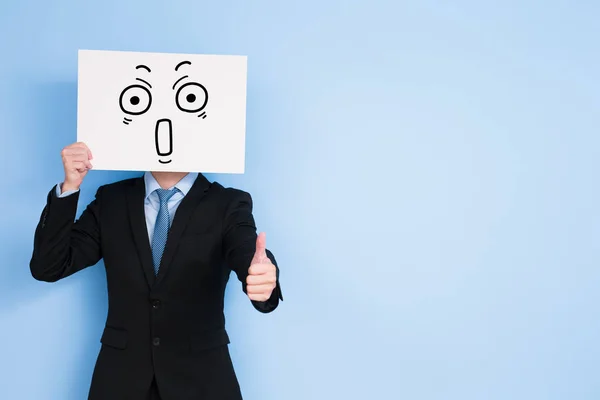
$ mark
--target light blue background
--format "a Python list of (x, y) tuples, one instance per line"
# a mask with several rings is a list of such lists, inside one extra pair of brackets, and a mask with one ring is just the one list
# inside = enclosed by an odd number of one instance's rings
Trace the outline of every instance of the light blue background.
[[(4, 400), (81, 400), (86, 396), (107, 308), (105, 278), (101, 264), (54, 285), (33, 281), (28, 268), (34, 229), (49, 188), (63, 177), (59, 150), (76, 139), (77, 52), (78, 48), (249, 55), (247, 174), (208, 177), (252, 192), (256, 204), (256, 217), (280, 263), (285, 302), (271, 316), (255, 313), (234, 279), (228, 290), (226, 313), (233, 357), (246, 400), (397, 399), (425, 400), (514, 399), (600, 399), (600, 268), (600, 192), (597, 187), (600, 105), (600, 5), (593, 1), (301, 1), (51, 1), (3, 1), (0, 10), (0, 114), (2, 185), (0, 241), (0, 398)], [(96, 187), (133, 174), (95, 171), (85, 180), (80, 207), (91, 201)]]

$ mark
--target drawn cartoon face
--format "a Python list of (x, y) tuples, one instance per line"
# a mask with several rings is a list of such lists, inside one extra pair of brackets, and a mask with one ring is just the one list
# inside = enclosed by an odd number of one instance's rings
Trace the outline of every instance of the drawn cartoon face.
[[(189, 75), (183, 75), (173, 84), (172, 88), (175, 92), (173, 100), (179, 110), (183, 112), (198, 114), (198, 117), (206, 118), (206, 112), (200, 112), (206, 107), (208, 100), (208, 92), (202, 84), (195, 82), (185, 82), (189, 79)], [(132, 116), (139, 116), (145, 114), (150, 108), (152, 104), (152, 85), (147, 81), (138, 77), (136, 79), (140, 83), (127, 86), (120, 94), (119, 99), (119, 104), (122, 111), (126, 114)], [(163, 118), (156, 121), (155, 134), (155, 138), (156, 152), (159, 158), (158, 161), (163, 164), (167, 164), (173, 161), (169, 158), (173, 153), (173, 124), (171, 120), (167, 118)], [(139, 65), (134, 68), (141, 71), (147, 71), (149, 77), (152, 71), (147, 65)], [(175, 66), (175, 72), (187, 65), (191, 65), (191, 61), (182, 61)], [(123, 122), (126, 126), (134, 120), (125, 116)]]
[(99, 169), (242, 173), (244, 168), (246, 71), (246, 58), (238, 56), (219, 56), (93, 51), (80, 51), (79, 58), (78, 140), (86, 142), (94, 154), (94, 168)]

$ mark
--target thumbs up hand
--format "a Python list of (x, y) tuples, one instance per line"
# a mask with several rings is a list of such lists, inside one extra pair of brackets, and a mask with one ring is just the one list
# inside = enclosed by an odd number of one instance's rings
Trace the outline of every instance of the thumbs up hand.
[(248, 276), (246, 280), (247, 286), (247, 294), (251, 300), (264, 302), (268, 300), (276, 286), (276, 268), (267, 256), (266, 251), (266, 234), (260, 233), (257, 238), (255, 254), (251, 262)]

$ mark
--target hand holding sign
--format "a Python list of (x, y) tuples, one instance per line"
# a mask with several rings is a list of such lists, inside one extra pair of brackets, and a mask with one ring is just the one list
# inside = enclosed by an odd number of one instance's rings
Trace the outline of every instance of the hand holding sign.
[(74, 190), (78, 190), (84, 178), (89, 170), (92, 169), (92, 165), (89, 161), (93, 158), (90, 149), (83, 143), (79, 142), (70, 145), (64, 148), (61, 153), (64, 168), (65, 178), (61, 188), (62, 193), (63, 192)]
[(272, 293), (276, 286), (277, 277), (276, 276), (276, 268), (267, 256), (266, 251), (266, 234), (260, 233), (257, 238), (255, 254), (251, 262), (248, 276), (246, 280), (247, 286), (247, 292), (250, 299), (256, 301), (266, 301), (270, 298)]

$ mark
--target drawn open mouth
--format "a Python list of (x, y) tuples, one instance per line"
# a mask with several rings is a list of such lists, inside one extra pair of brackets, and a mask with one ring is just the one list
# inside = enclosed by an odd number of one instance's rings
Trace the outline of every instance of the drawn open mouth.
[[(171, 120), (167, 119), (161, 119), (157, 121), (155, 129), (155, 141), (157, 154), (161, 157), (166, 157), (171, 155), (173, 151), (173, 143), (172, 124)], [(166, 160), (162, 159), (157, 160), (162, 164), (169, 164), (172, 160), (170, 159)]]

